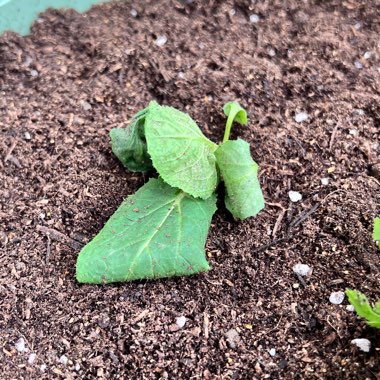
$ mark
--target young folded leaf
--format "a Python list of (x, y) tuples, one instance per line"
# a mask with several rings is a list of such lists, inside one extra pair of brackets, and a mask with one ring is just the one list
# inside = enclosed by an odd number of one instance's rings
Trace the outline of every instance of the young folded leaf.
[(176, 188), (172, 188), (160, 179), (150, 179), (150, 181), (123, 202), (96, 237), (82, 249), (77, 261), (76, 274), (78, 281), (84, 283), (106, 283), (187, 275), (207, 271), (209, 267), (205, 254), (205, 243), (212, 216), (216, 209), (216, 199), (214, 194), (206, 200), (196, 199)]
[(353, 305), (357, 314), (362, 317), (366, 319), (368, 325), (376, 328), (380, 328), (380, 302), (377, 302), (374, 308), (372, 308), (366, 296), (362, 293), (356, 290), (346, 289), (346, 294), (351, 305)]
[(378, 247), (380, 248), (380, 218), (376, 218), (374, 219), (373, 236), (373, 240), (377, 242)]
[(197, 125), (190, 116), (172, 107), (162, 106), (153, 101), (149, 105), (145, 121), (145, 133), (148, 147), (148, 151), (153, 161), (153, 165), (165, 182), (174, 187), (177, 187), (189, 194), (195, 197), (199, 197), (206, 199), (211, 196), (215, 189), (218, 181), (214, 153), (218, 146), (205, 137)]
[(248, 121), (247, 113), (245, 109), (241, 107), (239, 103), (235, 102), (229, 102), (224, 105), (223, 110), (225, 114), (228, 118), (227, 119), (224, 137), (223, 139), (223, 143), (227, 141), (229, 140), (231, 129), (232, 124), (234, 121), (242, 125), (247, 125)]
[(218, 166), (226, 187), (226, 193), (225, 202), (227, 209), (231, 212), (234, 217), (242, 220), (255, 215), (264, 208), (264, 200), (260, 185), (258, 178), (258, 165), (251, 159), (249, 144), (243, 140), (239, 139), (237, 140), (230, 140), (220, 145), (215, 153)]
[(134, 116), (130, 125), (125, 128), (115, 128), (110, 131), (111, 144), (113, 153), (116, 155), (123, 165), (131, 171), (140, 171), (144, 172), (153, 168), (150, 157), (147, 151), (147, 147), (144, 134), (144, 124), (146, 109), (144, 109)]

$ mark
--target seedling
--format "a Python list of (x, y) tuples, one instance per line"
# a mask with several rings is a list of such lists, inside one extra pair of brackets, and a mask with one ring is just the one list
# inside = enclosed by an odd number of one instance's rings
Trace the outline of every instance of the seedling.
[(245, 110), (241, 107), (239, 103), (235, 102), (229, 102), (224, 105), (223, 110), (225, 114), (228, 118), (227, 119), (224, 137), (223, 139), (223, 143), (229, 140), (231, 129), (232, 123), (235, 121), (242, 125), (247, 125), (248, 121), (247, 114)]
[(374, 307), (371, 306), (366, 296), (362, 293), (356, 290), (346, 289), (346, 294), (351, 305), (353, 305), (357, 314), (365, 319), (368, 325), (376, 328), (380, 328), (380, 301), (377, 302)]
[(131, 171), (147, 171), (153, 168), (159, 173), (158, 179), (151, 179), (133, 195), (128, 197), (111, 217), (101, 231), (82, 250), (77, 259), (76, 275), (79, 282), (88, 283), (106, 283), (187, 275), (207, 271), (209, 267), (205, 253), (205, 244), (212, 217), (216, 209), (216, 189), (219, 181), (223, 181), (226, 188), (225, 205), (235, 218), (244, 219), (255, 215), (264, 208), (264, 201), (257, 175), (258, 166), (251, 157), (248, 143), (239, 139), (234, 141), (228, 140), (233, 121), (247, 125), (247, 113), (237, 102), (227, 103), (224, 108), (224, 113), (228, 116), (223, 143), (218, 145), (207, 139), (189, 115), (171, 107), (161, 106), (153, 100), (149, 106), (135, 115), (127, 127), (112, 129), (110, 133), (112, 149), (123, 165)]
[(374, 219), (373, 235), (373, 239), (377, 244), (378, 248), (380, 248), (380, 217), (379, 219), (378, 217)]
[[(346, 294), (348, 298), (351, 305), (354, 306), (356, 313), (360, 316), (366, 319), (367, 324), (373, 327), (380, 328), (380, 301), (377, 302), (374, 307), (371, 306), (366, 296), (362, 293), (357, 290), (346, 289)], [(373, 239), (377, 244), (380, 249), (380, 218), (374, 218)]]

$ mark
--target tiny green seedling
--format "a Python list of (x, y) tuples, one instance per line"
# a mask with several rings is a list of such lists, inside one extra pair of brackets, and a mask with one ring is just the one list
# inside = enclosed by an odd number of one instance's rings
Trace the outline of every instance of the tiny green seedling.
[[(350, 303), (354, 307), (357, 314), (365, 319), (366, 319), (368, 325), (376, 328), (380, 328), (380, 301), (377, 302), (374, 307), (371, 306), (366, 296), (362, 293), (357, 290), (346, 289), (346, 294)], [(380, 218), (374, 218), (373, 235), (373, 239), (377, 244), (380, 249)]]
[(153, 100), (149, 106), (135, 115), (127, 127), (112, 129), (110, 133), (112, 150), (124, 166), (132, 171), (148, 171), (153, 168), (159, 173), (159, 178), (150, 180), (133, 195), (128, 197), (111, 217), (100, 232), (83, 248), (78, 257), (76, 269), (77, 281), (85, 283), (106, 283), (187, 275), (203, 272), (209, 269), (205, 253), (205, 244), (212, 217), (216, 209), (216, 187), (222, 179), (226, 188), (225, 205), (235, 218), (244, 219), (255, 215), (264, 208), (264, 201), (258, 178), (258, 165), (251, 159), (249, 144), (241, 139), (233, 141), (229, 140), (232, 123), (235, 121), (243, 125), (247, 125), (247, 113), (237, 102), (226, 103), (224, 111), (228, 117), (223, 143), (218, 145), (207, 139), (190, 116), (172, 107), (161, 106)]
[(380, 248), (380, 217), (379, 219), (378, 217), (374, 219), (373, 235), (373, 239), (377, 244), (378, 248)]
[(242, 125), (247, 125), (248, 121), (246, 110), (241, 107), (239, 103), (235, 102), (229, 102), (224, 105), (223, 110), (225, 114), (228, 118), (227, 119), (225, 131), (223, 139), (223, 143), (229, 140), (231, 129), (232, 124), (234, 121), (237, 122)]
[(357, 314), (365, 319), (368, 325), (376, 328), (380, 328), (380, 301), (377, 302), (374, 307), (371, 306), (366, 296), (362, 293), (356, 290), (346, 289), (346, 294), (351, 305), (353, 305)]

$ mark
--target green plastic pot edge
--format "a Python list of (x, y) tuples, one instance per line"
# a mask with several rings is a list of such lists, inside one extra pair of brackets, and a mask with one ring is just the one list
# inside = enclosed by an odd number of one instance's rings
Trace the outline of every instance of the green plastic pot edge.
[(0, 0), (0, 34), (8, 30), (13, 31), (22, 35), (26, 35), (30, 33), (30, 27), (35, 20), (37, 19), (39, 14), (49, 8), (71, 8), (81, 12), (85, 11), (91, 7), (94, 4), (105, 2), (109, 0)]

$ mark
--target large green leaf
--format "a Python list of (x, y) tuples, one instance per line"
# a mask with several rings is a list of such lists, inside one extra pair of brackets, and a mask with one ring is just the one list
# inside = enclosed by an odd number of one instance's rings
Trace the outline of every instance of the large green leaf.
[(186, 114), (172, 107), (162, 106), (153, 101), (149, 105), (145, 121), (145, 133), (148, 146), (148, 151), (152, 159), (154, 166), (164, 181), (174, 187), (177, 187), (195, 197), (199, 197), (206, 199), (211, 196), (216, 187), (218, 178), (216, 169), (214, 152), (218, 146), (203, 135), (195, 122)]
[(127, 198), (113, 215), (95, 238), (83, 248), (78, 257), (76, 270), (77, 280), (84, 283), (105, 283), (196, 274), (208, 270), (209, 266), (205, 256), (204, 248), (212, 216), (216, 209), (216, 199), (214, 194), (206, 200), (196, 199), (175, 188), (170, 187), (160, 179), (152, 179), (133, 195)]
[(351, 305), (353, 305), (357, 314), (362, 317), (366, 319), (368, 325), (376, 328), (380, 328), (380, 302), (377, 302), (374, 308), (372, 308), (366, 296), (362, 293), (357, 290), (346, 289), (346, 294)]
[(237, 140), (230, 140), (220, 145), (215, 154), (220, 172), (226, 187), (226, 192), (225, 203), (228, 210), (232, 213), (235, 218), (244, 219), (255, 215), (264, 208), (264, 200), (257, 175), (258, 171), (258, 165), (251, 159), (249, 144), (243, 140), (239, 139)]
[(116, 155), (123, 165), (132, 171), (147, 171), (152, 169), (152, 163), (147, 150), (147, 146), (144, 133), (144, 127), (145, 115), (148, 109), (144, 109), (135, 115), (132, 119), (131, 123), (125, 128), (115, 128), (110, 131), (111, 144), (113, 153)]

